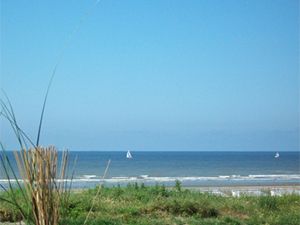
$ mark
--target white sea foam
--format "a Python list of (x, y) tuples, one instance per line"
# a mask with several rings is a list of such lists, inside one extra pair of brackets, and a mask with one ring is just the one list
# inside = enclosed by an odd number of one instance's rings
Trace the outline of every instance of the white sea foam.
[(229, 179), (231, 177), (229, 176), (217, 176), (221, 179)]
[(92, 179), (98, 177), (95, 175), (83, 175), (82, 177), (85, 179)]
[[(281, 181), (290, 180), (300, 182), (300, 174), (294, 174), (288, 175), (282, 174), (280, 175), (250, 175), (246, 176), (234, 175), (222, 175), (213, 177), (211, 176), (207, 177), (197, 176), (175, 177), (167, 177), (169, 176), (162, 177), (145, 175), (135, 176), (124, 176), (107, 178), (103, 179), (95, 175), (84, 175), (77, 177), (73, 179), (57, 179), (57, 182), (71, 182), (69, 181), (76, 182), (107, 182), (111, 183), (124, 182), (138, 181), (145, 182), (143, 181), (164, 182), (174, 182), (178, 180), (182, 182), (197, 181), (201, 182), (202, 181), (241, 181), (245, 180), (245, 181), (249, 180), (258, 181), (273, 181), (271, 180)], [(7, 179), (0, 179), (0, 183), (7, 183), (10, 181)], [(10, 182), (16, 182), (15, 180), (11, 179)], [(18, 179), (19, 182), (22, 182), (22, 179)]]

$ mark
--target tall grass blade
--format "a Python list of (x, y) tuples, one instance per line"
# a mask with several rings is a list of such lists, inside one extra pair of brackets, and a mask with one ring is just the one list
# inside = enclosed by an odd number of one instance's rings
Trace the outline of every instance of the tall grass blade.
[(41, 130), (46, 104), (48, 97), (49, 92), (59, 65), (63, 58), (65, 52), (70, 42), (71, 38), (79, 29), (84, 20), (86, 19), (91, 12), (93, 8), (94, 8), (99, 4), (100, 0), (97, 0), (83, 15), (80, 19), (78, 24), (77, 25), (70, 34), (67, 39), (64, 45), (57, 61), (53, 69), (47, 88), (43, 103), (43, 105), (39, 122), (38, 131), (37, 135), (36, 146), (39, 146)]
[[(93, 209), (97, 198), (98, 198), (99, 195), (102, 187), (102, 185), (99, 185), (98, 188), (97, 192), (93, 199), (91, 208), (90, 209), (87, 215), (83, 225), (87, 225), (86, 224)], [(103, 175), (102, 178), (103, 179), (105, 179), (106, 176), (111, 162), (111, 160), (108, 160), (108, 162)]]

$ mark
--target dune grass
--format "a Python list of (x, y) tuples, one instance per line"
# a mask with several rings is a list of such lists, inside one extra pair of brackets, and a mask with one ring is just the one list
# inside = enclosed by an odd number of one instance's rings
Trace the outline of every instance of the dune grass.
[[(43, 117), (41, 116), (36, 144), (32, 141), (26, 133), (22, 130), (18, 124), (12, 105), (7, 96), (7, 104), (0, 98), (0, 103), (1, 109), (0, 114), (0, 118), (4, 118), (11, 126), (11, 128), (15, 135), (20, 150), (14, 152), (15, 160), (19, 169), (14, 168), (6, 153), (5, 147), (0, 139), (1, 154), (0, 155), (0, 165), (1, 173), (8, 182), (8, 187), (5, 188), (0, 182), (0, 188), (5, 194), (0, 196), (1, 203), (5, 202), (18, 210), (18, 214), (11, 219), (21, 218), (26, 224), (45, 225), (57, 225), (59, 221), (69, 197), (71, 187), (71, 183), (68, 183), (68, 175), (67, 171), (68, 167), (68, 151), (63, 151), (59, 160), (58, 152), (55, 147), (51, 146), (47, 147), (43, 147), (39, 145), (40, 129)], [(7, 212), (0, 211), (0, 218), (10, 216)], [(43, 105), (42, 115), (45, 108)], [(18, 182), (21, 177), (22, 182)], [(48, 97), (46, 94), (45, 102)], [(71, 180), (74, 173), (72, 173)]]
[(57, 150), (52, 146), (46, 148), (40, 147), (33, 148), (28, 150), (24, 149), (23, 150), (14, 152), (16, 161), (18, 166), (18, 171), (22, 179), (22, 183), (18, 182), (14, 182), (17, 178), (16, 174), (4, 152), (2, 153), (1, 158), (2, 165), (1, 167), (4, 171), (9, 183), (9, 188), (7, 189), (2, 186), (2, 188), (6, 194), (0, 196), (0, 200), (9, 204), (19, 212), (16, 218), (21, 218), (26, 224), (47, 225), (53, 225), (58, 224), (62, 212), (68, 200), (71, 186), (67, 181), (66, 177), (68, 158), (68, 152), (64, 150), (60, 160), (59, 158)]
[[(176, 188), (168, 189), (163, 186), (158, 185), (151, 187), (147, 187), (143, 185), (133, 184), (126, 187), (119, 186), (110, 188), (103, 187), (97, 197), (96, 201), (92, 202), (99, 188), (71, 192), (70, 200), (66, 206), (64, 215), (60, 219), (59, 224), (72, 225), (83, 224), (89, 211), (91, 215), (87, 224), (162, 224), (224, 224), (287, 224), (296, 225), (300, 224), (300, 195), (266, 196), (252, 197), (254, 196), (228, 197), (218, 196), (194, 191), (184, 190)], [(3, 202), (0, 205), (0, 218), (12, 221), (16, 221), (20, 219), (20, 215), (17, 209)]]

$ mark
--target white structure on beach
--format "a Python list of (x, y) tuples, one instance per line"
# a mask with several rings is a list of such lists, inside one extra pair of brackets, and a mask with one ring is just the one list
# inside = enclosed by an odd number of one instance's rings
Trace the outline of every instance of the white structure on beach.
[(240, 197), (240, 192), (238, 191), (233, 191), (232, 189), (232, 196), (235, 197)]

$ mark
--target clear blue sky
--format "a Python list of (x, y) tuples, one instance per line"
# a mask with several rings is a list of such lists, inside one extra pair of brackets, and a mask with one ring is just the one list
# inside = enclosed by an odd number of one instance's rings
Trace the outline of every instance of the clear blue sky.
[[(25, 131), (35, 139), (43, 97), (53, 68), (67, 39), (69, 43), (57, 72), (48, 100), (41, 139), (41, 145), (54, 144), (60, 148), (67, 147), (72, 150), (237, 150), (274, 151), (299, 150), (299, 1), (287, 0), (228, 1), (200, 0), (179, 1), (173, 0), (130, 1), (116, 0), (103, 0), (93, 9), (89, 10), (95, 1), (29, 1), (3, 0), (1, 6), (1, 86), (9, 95), (21, 125)], [(1, 121), (1, 139), (8, 149), (17, 146), (6, 122)], [(89, 14), (81, 24), (80, 19), (88, 10)], [(79, 30), (69, 37), (79, 23)]]

